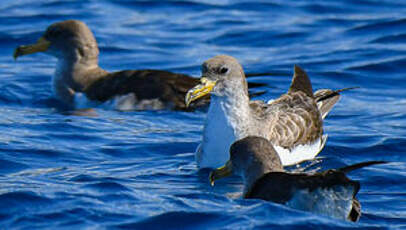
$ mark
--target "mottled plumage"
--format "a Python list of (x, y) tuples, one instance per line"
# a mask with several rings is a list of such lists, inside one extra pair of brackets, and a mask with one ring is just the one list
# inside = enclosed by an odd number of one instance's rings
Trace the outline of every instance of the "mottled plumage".
[[(316, 104), (314, 98), (307, 95), (301, 91), (289, 91), (288, 93), (283, 95), (269, 104), (266, 104), (263, 109), (262, 113), (259, 113), (261, 118), (266, 119), (269, 125), (269, 132), (267, 138), (271, 140), (274, 145), (288, 149), (292, 149), (298, 145), (304, 145), (313, 142), (322, 137), (323, 131), (323, 122)], [(295, 67), (296, 71), (299, 67)]]
[[(268, 104), (261, 101), (249, 101), (244, 72), (236, 59), (221, 54), (208, 60), (202, 65), (202, 72), (204, 83), (190, 90), (186, 100), (193, 101), (211, 91), (212, 99), (204, 128), (203, 141), (195, 153), (199, 168), (214, 168), (224, 164), (228, 157), (227, 151), (233, 142), (249, 135), (261, 136), (272, 142), (278, 152), (283, 165), (290, 165), (314, 158), (321, 151), (327, 138), (323, 134), (323, 120), (307, 74), (299, 67), (295, 65), (293, 80), (287, 93)], [(227, 69), (224, 73), (220, 71)]]
[(365, 162), (337, 169), (332, 169), (317, 173), (290, 173), (284, 171), (277, 153), (270, 143), (265, 138), (249, 136), (234, 143), (230, 149), (230, 159), (225, 166), (213, 171), (209, 177), (213, 185), (214, 180), (233, 174), (240, 175), (244, 181), (244, 192), (243, 197), (249, 199), (261, 199), (287, 205), (294, 208), (343, 219), (347, 219), (353, 221), (357, 221), (361, 215), (360, 204), (356, 197), (360, 187), (359, 182), (350, 179), (345, 175), (350, 171), (375, 164), (386, 163), (381, 161), (375, 161)]
[[(49, 26), (46, 31), (36, 44), (25, 46), (20, 46), (15, 50), (14, 57), (16, 58), (20, 56), (38, 52), (44, 52), (56, 57), (58, 59), (58, 63), (53, 80), (53, 86), (54, 94), (63, 102), (67, 105), (74, 107), (81, 103), (78, 99), (77, 93), (81, 93), (94, 102), (101, 103), (127, 95), (132, 99), (130, 103), (140, 104), (146, 101), (157, 101), (156, 105), (146, 108), (153, 109), (193, 110), (203, 105), (207, 105), (209, 101), (209, 97), (204, 97), (203, 100), (192, 104), (187, 109), (184, 100), (187, 90), (197, 84), (199, 80), (187, 75), (158, 70), (127, 70), (109, 73), (98, 66), (98, 61), (99, 51), (97, 43), (92, 32), (83, 22), (76, 20), (68, 20), (55, 23)], [(253, 83), (249, 85), (255, 87), (264, 85), (259, 83)], [(140, 108), (135, 105), (134, 108)]]

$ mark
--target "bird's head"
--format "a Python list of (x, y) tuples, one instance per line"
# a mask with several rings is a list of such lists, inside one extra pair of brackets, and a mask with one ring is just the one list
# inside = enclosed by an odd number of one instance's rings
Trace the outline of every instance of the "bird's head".
[(211, 185), (214, 185), (215, 180), (216, 180), (229, 176), (233, 174), (241, 176), (245, 180), (249, 180), (256, 179), (266, 173), (272, 171), (282, 171), (283, 169), (281, 162), (278, 155), (272, 145), (270, 141), (264, 138), (255, 136), (249, 136), (233, 143), (230, 149), (230, 158), (225, 165), (212, 171), (209, 177)]
[(226, 89), (232, 89), (232, 85), (233, 86), (241, 88), (242, 86), (244, 91), (248, 92), (247, 84), (242, 66), (239, 63), (236, 59), (230, 56), (224, 55), (219, 55), (209, 59), (202, 64), (201, 69), (202, 78), (200, 79), (201, 83), (188, 91), (185, 100), (186, 105), (188, 105), (192, 102), (210, 93), (219, 96), (223, 96)]
[(39, 52), (43, 52), (59, 58), (79, 57), (86, 58), (97, 58), (99, 53), (96, 41), (91, 31), (86, 24), (78, 20), (67, 20), (51, 24), (36, 43), (28, 45), (22, 45), (16, 48), (14, 54), (14, 58), (16, 59), (21, 56)]

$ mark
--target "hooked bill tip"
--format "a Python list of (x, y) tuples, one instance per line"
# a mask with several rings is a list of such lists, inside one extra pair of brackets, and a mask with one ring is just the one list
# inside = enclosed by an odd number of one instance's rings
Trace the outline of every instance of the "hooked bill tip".
[(17, 60), (18, 57), (20, 52), (20, 47), (18, 47), (14, 50), (13, 55), (14, 60)]
[(189, 92), (186, 94), (185, 101), (186, 108), (188, 108), (191, 102), (191, 99), (190, 92)]
[(211, 172), (209, 176), (210, 185), (213, 186), (214, 186), (215, 182), (213, 172)]

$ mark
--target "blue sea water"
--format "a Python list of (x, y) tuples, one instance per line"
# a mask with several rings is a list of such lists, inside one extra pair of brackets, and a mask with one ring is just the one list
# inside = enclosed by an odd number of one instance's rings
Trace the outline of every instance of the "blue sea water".
[[(47, 1), (17, 0), (0, 2), (0, 229), (287, 229), (406, 229), (406, 0), (281, 1), (206, 0), (148, 1), (89, 1)], [(61, 110), (58, 102), (52, 96), (51, 79), (56, 63), (54, 58), (41, 54), (26, 56), (15, 62), (12, 57), (13, 49), (19, 45), (35, 42), (49, 24), (66, 19), (79, 19), (87, 23), (95, 34), (101, 50), (100, 65), (107, 70), (136, 69), (161, 69), (198, 76), (201, 62), (217, 54), (228, 54), (238, 58), (247, 72), (275, 72), (275, 76), (255, 77), (249, 80), (269, 84), (259, 90), (267, 90), (259, 99), (268, 100), (286, 92), (291, 79), (293, 65), (298, 64), (308, 71), (314, 89), (358, 86), (362, 88), (343, 93), (342, 98), (325, 121), (325, 131), (330, 136), (320, 156), (324, 158), (319, 166), (324, 169), (370, 160), (387, 160), (389, 164), (366, 168), (351, 173), (349, 177), (362, 183), (358, 197), (362, 205), (363, 215), (358, 223), (352, 223), (291, 209), (285, 206), (262, 201), (233, 198), (242, 187), (239, 179), (235, 177), (219, 181), (214, 188), (209, 185), (206, 172), (198, 172), (193, 153), (200, 140), (205, 112), (144, 111), (122, 112), (104, 109), (96, 109), (97, 116), (75, 116)]]

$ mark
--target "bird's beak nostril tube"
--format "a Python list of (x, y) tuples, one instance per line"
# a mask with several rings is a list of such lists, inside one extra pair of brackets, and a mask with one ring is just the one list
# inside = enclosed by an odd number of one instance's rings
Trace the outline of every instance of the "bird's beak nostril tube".
[(27, 55), (39, 52), (43, 52), (47, 51), (51, 43), (51, 42), (46, 39), (43, 37), (41, 37), (36, 43), (28, 45), (24, 45), (18, 46), (15, 50), (13, 55), (14, 59), (16, 59), (20, 56)]
[(186, 107), (187, 107), (191, 104), (190, 103), (210, 93), (213, 89), (216, 83), (216, 81), (214, 81), (210, 80), (205, 77), (203, 77), (200, 79), (201, 83), (200, 84), (194, 87), (188, 91), (186, 95), (185, 100)]
[(230, 161), (228, 161), (225, 165), (212, 171), (209, 176), (209, 178), (211, 186), (215, 186), (214, 185), (215, 180), (230, 176), (232, 175), (232, 166)]

